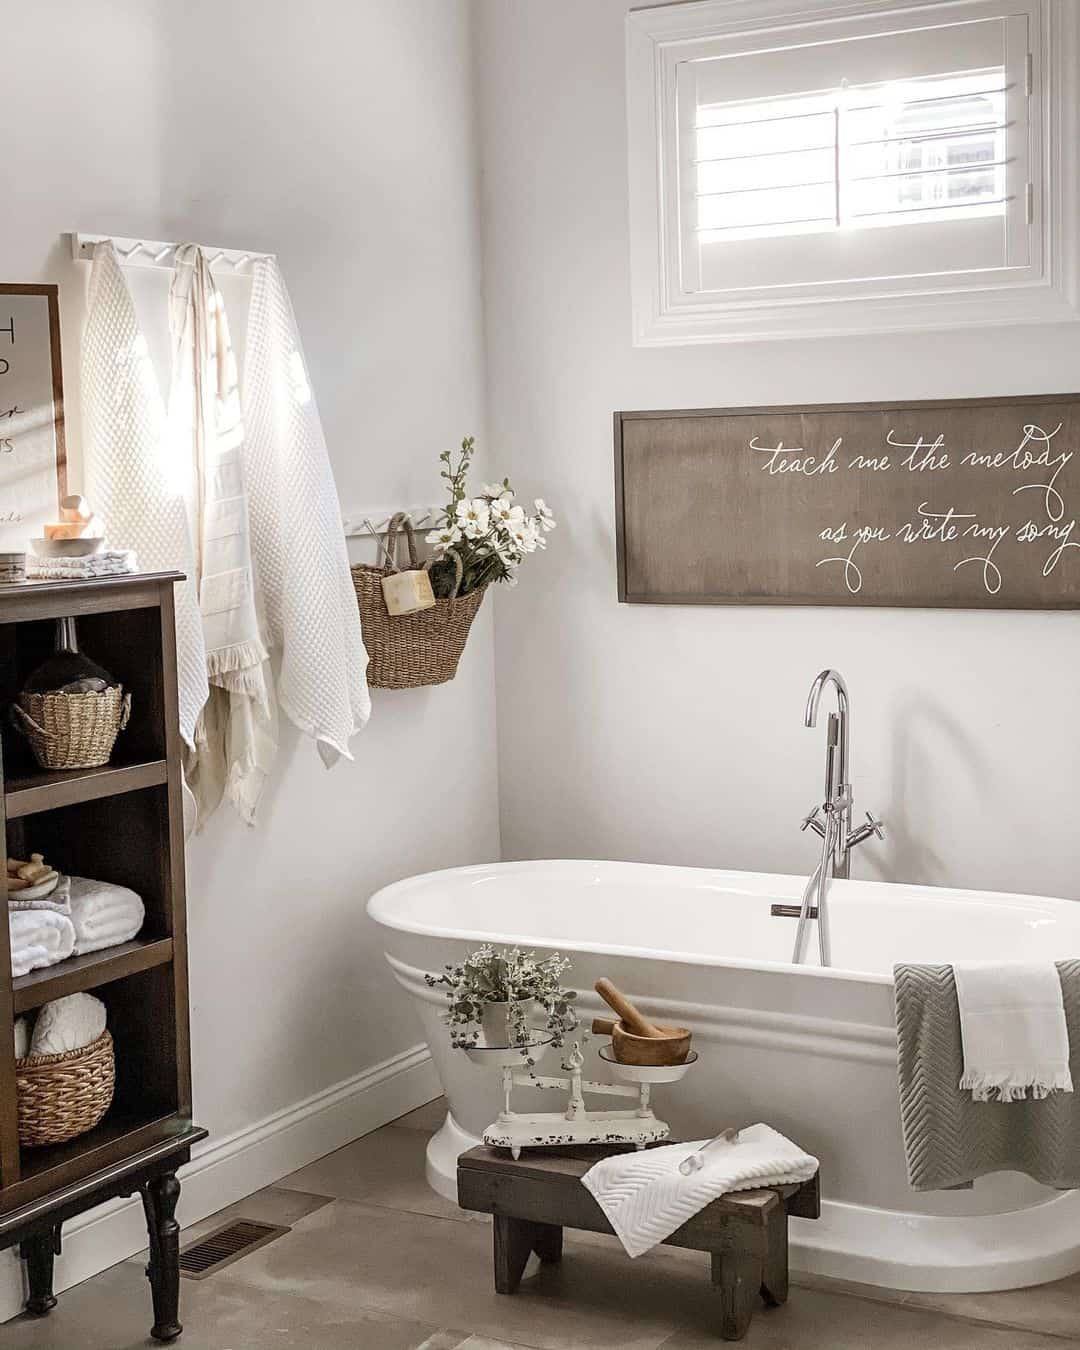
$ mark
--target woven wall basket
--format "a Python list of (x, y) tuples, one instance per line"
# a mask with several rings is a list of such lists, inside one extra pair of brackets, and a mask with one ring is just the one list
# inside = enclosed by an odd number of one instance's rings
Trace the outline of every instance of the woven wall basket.
[[(407, 516), (399, 513), (392, 518), (387, 533), (388, 562), (385, 568), (359, 564), (352, 566), (351, 572), (361, 614), (362, 636), (369, 657), (368, 684), (381, 688), (409, 688), (440, 684), (453, 680), (474, 619), (484, 597), (486, 585), (465, 596), (437, 600), (434, 607), (411, 614), (394, 616), (388, 614), (381, 586), (382, 578), (397, 569), (397, 543), (402, 527), (406, 535), (411, 569), (420, 567), (412, 525)], [(457, 584), (460, 585), (460, 560), (455, 558), (458, 570)]]
[(114, 1044), (110, 1033), (107, 1029), (96, 1041), (82, 1049), (54, 1055), (34, 1056), (16, 1060), (15, 1067), (19, 1142), (22, 1146), (31, 1147), (62, 1143), (93, 1129), (105, 1115), (113, 1099), (115, 1080)]
[(12, 706), (12, 717), (15, 724), (29, 740), (38, 763), (42, 768), (51, 770), (98, 767), (108, 764), (118, 733), (126, 727), (130, 716), (131, 694), (124, 694), (121, 686), (112, 686), (104, 691), (68, 694), (59, 692), (37, 693), (23, 692), (18, 695), (18, 704)]

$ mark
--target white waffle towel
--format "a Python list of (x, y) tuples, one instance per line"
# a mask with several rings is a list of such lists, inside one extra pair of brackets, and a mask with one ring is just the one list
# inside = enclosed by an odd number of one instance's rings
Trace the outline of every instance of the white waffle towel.
[(194, 746), (196, 723), (209, 691), (195, 564), (185, 499), (187, 473), (170, 458), (165, 432), (165, 413), (147, 342), (139, 327), (134, 306), (111, 241), (105, 240), (95, 246), (82, 348), (85, 483), (87, 494), (103, 517), (111, 540), (136, 550), (140, 565), (148, 571), (181, 570), (187, 578), (175, 587), (177, 653), (181, 735), (188, 746)]
[(961, 962), (953, 964), (961, 1029), (964, 1068), (959, 1087), (972, 1092), (973, 1100), (1009, 1102), (1031, 1098), (1039, 1101), (1052, 1093), (1073, 1091), (1069, 1062), (1070, 1048), (1059, 975), (1054, 962)]
[(599, 1161), (581, 1179), (597, 1201), (628, 1254), (633, 1258), (653, 1248), (715, 1199), (727, 1193), (810, 1180), (818, 1170), (818, 1160), (766, 1124), (757, 1123), (741, 1130), (737, 1142), (723, 1147), (713, 1147), (703, 1154), (703, 1166), (686, 1177), (679, 1173), (679, 1164), (710, 1141), (702, 1140), (612, 1156)]
[(282, 650), (277, 689), (279, 706), (299, 730), (315, 740), (325, 764), (332, 765), (340, 755), (351, 758), (348, 741), (368, 721), (371, 706), (366, 677), (367, 659), (343, 531), (341, 511), (319, 415), (309, 380), (291, 302), (278, 266), (272, 258), (255, 261), (243, 384), (245, 435), (243, 451), (251, 514), (252, 550), (264, 605), (268, 644)]

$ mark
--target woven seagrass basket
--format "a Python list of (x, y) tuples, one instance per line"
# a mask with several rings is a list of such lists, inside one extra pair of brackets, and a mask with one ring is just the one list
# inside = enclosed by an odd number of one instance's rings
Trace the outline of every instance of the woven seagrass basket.
[[(363, 564), (353, 565), (351, 572), (360, 610), (363, 641), (369, 656), (368, 684), (381, 688), (409, 688), (440, 684), (453, 680), (474, 619), (484, 597), (486, 585), (465, 596), (436, 600), (435, 606), (412, 614), (392, 616), (387, 611), (381, 584), (383, 577), (397, 570), (397, 548), (402, 528), (406, 536), (410, 568), (420, 568), (412, 525), (408, 517), (401, 513), (392, 518), (387, 533), (388, 562), (384, 568)], [(461, 561), (453, 554), (457, 574), (455, 589), (461, 582)]]
[(108, 763), (118, 734), (128, 725), (132, 695), (124, 693), (121, 686), (112, 686), (101, 692), (70, 693), (54, 692), (21, 692), (12, 710), (12, 718), (17, 728), (27, 737), (40, 767), (51, 770), (99, 767)]
[(54, 1055), (32, 1056), (16, 1060), (15, 1067), (17, 1106), (18, 1137), (21, 1146), (34, 1147), (65, 1142), (93, 1129), (105, 1115), (113, 1099), (115, 1080), (114, 1044), (110, 1033), (107, 1029), (97, 1040), (82, 1049)]

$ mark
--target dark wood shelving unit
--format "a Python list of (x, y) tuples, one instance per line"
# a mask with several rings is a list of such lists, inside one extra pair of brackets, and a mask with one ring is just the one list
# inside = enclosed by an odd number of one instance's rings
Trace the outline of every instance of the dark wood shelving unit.
[(6, 819), (11, 820), (44, 811), (167, 783), (167, 762), (163, 759), (127, 765), (110, 765), (99, 768), (30, 773), (8, 781), (4, 790)]
[[(147, 908), (144, 928), (135, 940), (13, 979), (0, 977), (0, 1249), (17, 1245), (28, 1266), (30, 1312), (45, 1313), (53, 1306), (52, 1269), (63, 1221), (112, 1197), (140, 1192), (148, 1221), (155, 1338), (168, 1341), (178, 1335), (178, 1229), (174, 1215), (179, 1189), (175, 1173), (205, 1132), (192, 1124), (183, 838), (173, 593), (178, 574), (166, 573), (87, 581), (0, 584), (0, 704), (6, 709), (32, 670), (53, 650), (56, 619), (76, 617), (81, 647), (118, 677), (132, 697), (131, 722), (116, 744), (115, 762), (101, 768), (48, 772), (37, 767), (26, 744), (6, 721), (0, 733), (0, 819), (9, 856), (42, 852), (59, 870), (132, 887)], [(116, 1090), (112, 1105), (98, 1127), (72, 1141), (49, 1147), (21, 1147), (18, 1138), (13, 1020), (53, 999), (90, 990), (105, 1002), (116, 1052)], [(11, 971), (7, 923), (0, 925), (0, 972)]]

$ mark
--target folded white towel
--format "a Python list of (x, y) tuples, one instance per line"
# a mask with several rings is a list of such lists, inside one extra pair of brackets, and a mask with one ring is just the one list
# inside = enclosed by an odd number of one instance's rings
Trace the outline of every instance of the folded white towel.
[(1005, 1103), (1026, 1098), (1041, 1099), (1055, 1092), (1071, 1092), (1073, 1088), (1069, 1065), (1069, 1042), (1059, 975), (1054, 962), (962, 962), (953, 964), (962, 1035), (964, 1070), (958, 1087), (972, 1091), (974, 1101), (998, 1100)]
[(142, 928), (145, 916), (144, 904), (136, 892), (125, 887), (72, 875), (70, 879), (71, 914), (76, 936), (75, 952), (81, 955), (113, 946), (131, 940)]
[(27, 577), (33, 579), (84, 579), (114, 575), (133, 574), (137, 569), (136, 554), (130, 550), (106, 550), (96, 554), (80, 557), (29, 557), (27, 561)]
[(709, 1148), (702, 1156), (704, 1165), (687, 1176), (680, 1175), (679, 1164), (709, 1141), (701, 1140), (613, 1156), (600, 1160), (581, 1179), (595, 1198), (631, 1258), (648, 1251), (718, 1197), (726, 1193), (809, 1180), (818, 1170), (818, 1161), (771, 1127), (758, 1123), (741, 1130), (737, 1143)]
[(25, 1016), (21, 1016), (14, 1022), (14, 1052), (16, 1060), (24, 1058), (29, 1054), (30, 1040), (30, 1022)]
[(76, 993), (45, 1004), (38, 1014), (30, 1044), (30, 1055), (52, 1055), (82, 1049), (97, 1040), (106, 1028), (106, 1008), (101, 1000), (87, 993)]
[(9, 908), (9, 931), (11, 954), (12, 975), (17, 978), (35, 969), (51, 966), (73, 954), (75, 943), (75, 930), (71, 917), (54, 911), (35, 909), (13, 909)]

